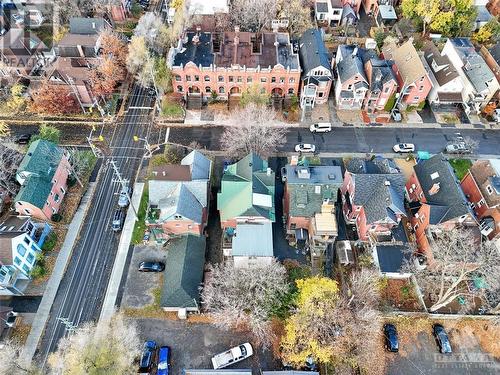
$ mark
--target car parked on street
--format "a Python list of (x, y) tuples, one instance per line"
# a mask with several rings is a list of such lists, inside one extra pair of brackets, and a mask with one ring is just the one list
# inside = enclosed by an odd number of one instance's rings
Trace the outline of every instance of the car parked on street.
[(159, 350), (158, 358), (157, 375), (169, 375), (170, 373), (170, 364), (171, 352), (171, 348), (167, 346), (162, 346)]
[(156, 358), (157, 346), (156, 342), (152, 340), (144, 342), (143, 351), (140, 360), (138, 373), (143, 374), (149, 374), (153, 367)]
[(146, 261), (140, 263), (139, 266), (138, 270), (142, 272), (160, 272), (164, 271), (165, 267), (165, 264), (161, 262), (157, 261), (153, 262), (152, 261), (148, 262)]
[(114, 232), (118, 232), (122, 230), (125, 219), (125, 215), (122, 209), (116, 209), (114, 213), (112, 223), (112, 229)]
[(393, 352), (398, 352), (399, 346), (397, 332), (396, 327), (392, 324), (384, 324), (383, 331), (384, 331), (385, 347), (388, 351)]
[(126, 185), (124, 186), (123, 186), (120, 192), (118, 202), (118, 206), (124, 208), (128, 206), (129, 204), (129, 196), (131, 199), (132, 193), (132, 189), (130, 186)]
[(296, 152), (305, 153), (314, 153), (316, 149), (315, 145), (306, 143), (300, 143), (302, 144), (298, 144), (295, 146), (295, 150)]
[(415, 150), (415, 145), (410, 143), (400, 143), (393, 146), (393, 151), (397, 153), (407, 153), (414, 152)]
[(465, 142), (457, 142), (459, 143), (454, 143), (447, 145), (444, 151), (447, 153), (452, 154), (464, 154), (471, 153), (471, 150)]
[(325, 122), (321, 122), (319, 123), (315, 123), (310, 126), (310, 131), (313, 133), (326, 133), (331, 131), (332, 130), (332, 126), (331, 123)]
[(435, 338), (437, 344), (441, 353), (446, 354), (451, 354), (452, 350), (450, 342), (447, 334), (444, 328), (441, 324), (434, 324), (433, 327), (433, 334)]

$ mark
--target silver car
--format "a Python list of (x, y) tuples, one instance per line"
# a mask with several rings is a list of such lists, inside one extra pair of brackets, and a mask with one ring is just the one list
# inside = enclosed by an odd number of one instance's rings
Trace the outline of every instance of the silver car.
[(302, 144), (298, 144), (295, 146), (295, 150), (296, 152), (307, 153), (314, 153), (316, 149), (314, 144), (300, 143)]
[(128, 206), (129, 204), (129, 196), (131, 199), (132, 192), (132, 188), (128, 186), (124, 186), (120, 192), (118, 202), (118, 206), (124, 208)]

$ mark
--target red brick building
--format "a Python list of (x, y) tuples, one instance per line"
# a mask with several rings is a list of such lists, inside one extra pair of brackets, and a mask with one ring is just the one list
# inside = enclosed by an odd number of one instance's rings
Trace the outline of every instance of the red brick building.
[(231, 96), (240, 96), (246, 90), (255, 85), (259, 88), (262, 93), (266, 93), (281, 97), (298, 94), (300, 79), (300, 67), (298, 54), (294, 52), (288, 33), (260, 33), (240, 32), (238, 28), (234, 32), (215, 33), (203, 32), (187, 32), (176, 48), (172, 48), (169, 53), (168, 62), (173, 74), (173, 88), (175, 93), (187, 97), (192, 95), (199, 96), (209, 96), (216, 92), (218, 98), (227, 99)]

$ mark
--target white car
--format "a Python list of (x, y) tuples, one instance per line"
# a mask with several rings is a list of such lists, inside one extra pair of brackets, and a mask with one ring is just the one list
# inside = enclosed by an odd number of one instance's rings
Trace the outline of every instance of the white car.
[(295, 150), (296, 152), (307, 153), (314, 153), (316, 149), (315, 145), (311, 144), (302, 143), (295, 146)]
[(400, 143), (393, 146), (393, 151), (397, 153), (407, 153), (414, 152), (415, 150), (415, 145), (410, 143)]
[(215, 355), (212, 359), (213, 369), (220, 369), (241, 361), (253, 355), (253, 349), (250, 343), (245, 343), (238, 346), (234, 347), (230, 349), (225, 352)]

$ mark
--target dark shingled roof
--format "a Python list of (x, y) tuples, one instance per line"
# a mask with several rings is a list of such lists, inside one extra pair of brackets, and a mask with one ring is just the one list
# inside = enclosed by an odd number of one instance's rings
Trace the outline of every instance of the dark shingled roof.
[(74, 17), (70, 19), (70, 33), (72, 34), (93, 35), (97, 34), (106, 27), (106, 21), (102, 18), (92, 18)]
[(377, 58), (370, 59), (370, 63), (372, 66), (372, 73), (368, 80), (370, 84), (370, 90), (375, 91), (380, 91), (383, 89), (383, 85), (392, 80), (396, 82), (396, 78), (394, 73), (389, 63), (385, 60)]
[(200, 65), (203, 67), (208, 67), (214, 63), (214, 55), (212, 51), (212, 37), (211, 33), (199, 33), (199, 43), (193, 45), (193, 37), (197, 34), (194, 32), (188, 32), (187, 35), (188, 40), (187, 43), (183, 44), (183, 51), (176, 54), (174, 60), (174, 66), (186, 65), (189, 62), (193, 62), (196, 66)]
[(424, 46), (424, 57), (430, 68), (433, 74), (440, 86), (442, 86), (451, 81), (459, 76), (457, 70), (455, 69), (448, 56), (440, 54), (438, 49), (432, 41), (427, 41)]
[(372, 160), (368, 160), (360, 158), (352, 158), (347, 165), (346, 169), (350, 172), (358, 174), (362, 173), (375, 174), (381, 174), (398, 173), (399, 169), (393, 160), (380, 157), (376, 157)]
[(300, 51), (299, 51), (302, 69), (305, 75), (317, 67), (321, 66), (331, 71), (329, 60), (330, 61), (328, 52), (322, 39), (321, 31), (317, 29), (309, 29), (303, 33), (300, 39)]
[(363, 80), (367, 81), (367, 78), (365, 74), (362, 60), (360, 56), (351, 54), (348, 54), (338, 63), (337, 68), (340, 80), (344, 82), (352, 78), (356, 75), (359, 75)]
[(377, 244), (376, 249), (377, 249), (377, 253), (379, 268), (382, 273), (396, 273), (400, 272), (401, 268), (405, 263), (405, 262), (410, 260), (411, 254), (407, 246), (403, 245), (385, 245)]
[(199, 305), (199, 287), (203, 279), (203, 275), (205, 259), (205, 237), (201, 237), (189, 234), (181, 237), (172, 239), (169, 243), (168, 248), (168, 254), (167, 258), (160, 304), (161, 307), (182, 308), (197, 308)]
[[(430, 224), (436, 224), (445, 222), (449, 220), (454, 219), (471, 212), (466, 196), (463, 192), (451, 166), (445, 157), (441, 154), (438, 154), (427, 160), (419, 162), (414, 168), (417, 177), (426, 199), (426, 203), (430, 205)], [(439, 190), (434, 194), (428, 193), (435, 184), (439, 184)]]
[(328, 6), (327, 2), (316, 2), (316, 11), (318, 12), (327, 13), (328, 11)]

